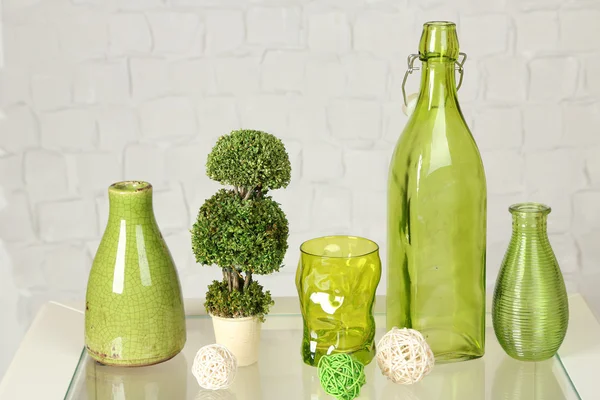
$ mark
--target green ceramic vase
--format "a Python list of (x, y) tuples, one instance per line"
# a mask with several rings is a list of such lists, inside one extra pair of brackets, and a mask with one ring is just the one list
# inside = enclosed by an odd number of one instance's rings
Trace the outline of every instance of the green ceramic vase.
[(85, 337), (86, 347), (90, 356), (100, 363), (109, 365), (138, 366), (155, 364), (172, 358), (182, 350), (186, 340), (185, 317), (181, 289), (175, 265), (154, 217), (152, 202), (152, 186), (147, 182), (128, 181), (112, 184), (108, 190), (110, 207), (108, 223), (94, 260), (87, 286), (85, 321)]

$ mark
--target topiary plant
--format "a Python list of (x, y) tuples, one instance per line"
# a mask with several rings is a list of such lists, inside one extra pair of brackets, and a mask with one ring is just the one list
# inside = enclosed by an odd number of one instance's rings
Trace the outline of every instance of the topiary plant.
[(225, 185), (230, 185), (233, 189), (221, 189), (200, 207), (197, 219), (192, 228), (192, 248), (198, 263), (206, 265), (215, 264), (223, 269), (223, 281), (215, 281), (209, 286), (205, 306), (209, 314), (229, 318), (256, 316), (262, 321), (273, 303), (269, 291), (264, 291), (263, 287), (253, 280), (253, 274), (270, 274), (280, 269), (286, 251), (289, 231), (287, 218), (277, 202), (267, 195), (268, 190), (286, 187), (290, 180), (291, 167), (288, 155), (282, 142), (274, 136), (265, 132), (250, 130), (237, 130), (220, 138), (208, 156), (206, 167), (208, 177)]
[(252, 130), (238, 130), (220, 138), (208, 156), (206, 167), (208, 177), (225, 185), (229, 185), (242, 194), (249, 196), (254, 191), (276, 189), (285, 187), (290, 183), (291, 167), (288, 155), (282, 142), (274, 136), (264, 132)]

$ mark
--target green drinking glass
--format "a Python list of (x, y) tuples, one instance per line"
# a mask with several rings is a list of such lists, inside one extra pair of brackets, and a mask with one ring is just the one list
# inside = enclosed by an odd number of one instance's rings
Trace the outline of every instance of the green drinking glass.
[(531, 361), (541, 361), (552, 357), (561, 345), (567, 330), (569, 315), (567, 294), (560, 268), (550, 244), (547, 233), (547, 217), (551, 210), (548, 206), (536, 203), (518, 203), (509, 208), (513, 218), (511, 239), (498, 276), (493, 297), (492, 314), (494, 330), (499, 342), (508, 355), (518, 360)]
[(300, 247), (301, 255), (296, 275), (296, 281), (303, 321), (302, 358), (307, 365), (316, 366), (322, 356), (337, 353), (349, 353), (365, 365), (369, 363), (375, 354), (375, 324), (373, 313), (375, 294), (381, 275), (381, 264), (378, 245), (374, 242), (364, 238), (349, 236), (328, 236), (305, 241)]

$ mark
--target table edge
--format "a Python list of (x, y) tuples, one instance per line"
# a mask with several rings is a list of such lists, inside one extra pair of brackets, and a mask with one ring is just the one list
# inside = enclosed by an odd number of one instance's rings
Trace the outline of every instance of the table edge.
[[(84, 301), (63, 303), (53, 302), (47, 303), (41, 308), (21, 343), (11, 363), (0, 384), (0, 399), (31, 398), (42, 396), (47, 399), (63, 399), (67, 390), (80, 357), (84, 342), (83, 332), (84, 318)], [(582, 399), (591, 399), (597, 393), (594, 372), (600, 364), (600, 324), (596, 319), (584, 298), (578, 293), (569, 296), (570, 312), (569, 329), (559, 353), (561, 361), (569, 376)], [(275, 303), (269, 315), (278, 315), (296, 313), (300, 310), (297, 297), (275, 297)], [(186, 315), (206, 315), (202, 299), (185, 299)], [(385, 307), (385, 296), (376, 296), (376, 312), (383, 312)], [(31, 376), (36, 376), (35, 386), (31, 384)], [(492, 302), (488, 301), (488, 310)], [(46, 353), (41, 358), (40, 353)]]

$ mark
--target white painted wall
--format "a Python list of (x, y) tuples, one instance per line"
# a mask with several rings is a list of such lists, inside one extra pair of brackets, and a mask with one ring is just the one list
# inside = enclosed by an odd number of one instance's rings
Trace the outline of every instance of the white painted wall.
[[(370, 237), (385, 246), (385, 196), (388, 159), (406, 119), (401, 112), (401, 85), (407, 55), (416, 52), (422, 23), (433, 18), (457, 21), (462, 50), (469, 54), (460, 101), (481, 149), (489, 184), (488, 282), (493, 282), (510, 234), (509, 204), (529, 199), (549, 203), (554, 210), (550, 217), (551, 240), (566, 275), (596, 267), (600, 237), (600, 39), (600, 2), (581, 0), (155, 0), (4, 0), (4, 68), (0, 73), (0, 104), (8, 117), (0, 125), (0, 303), (0, 376), (5, 368), (23, 331), (43, 301), (83, 298), (87, 274), (105, 224), (107, 212), (106, 186), (120, 179), (144, 179), (154, 184), (157, 218), (178, 265), (186, 296), (201, 297), (208, 281), (220, 275), (217, 269), (194, 265), (188, 231), (202, 202), (219, 187), (204, 176), (205, 157), (218, 136), (240, 127), (266, 130), (284, 139), (293, 164), (293, 182), (289, 188), (275, 193), (291, 222), (290, 249), (283, 272), (260, 280), (276, 295), (296, 295), (293, 280), (299, 244), (307, 238), (333, 233), (350, 233)], [(411, 77), (411, 88), (417, 87), (419, 77)]]

